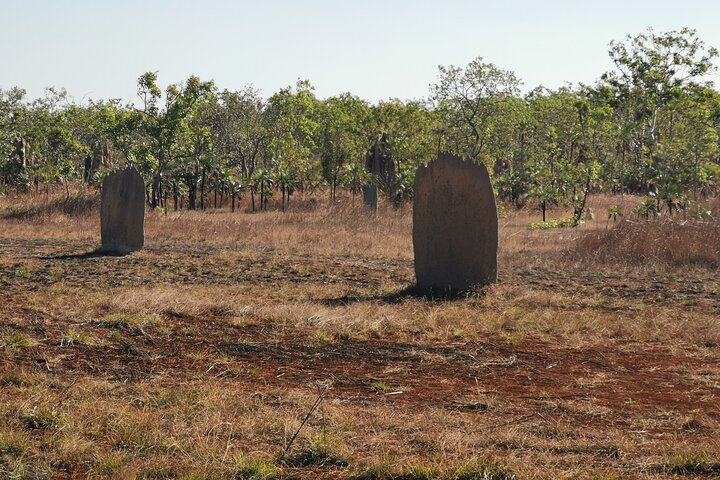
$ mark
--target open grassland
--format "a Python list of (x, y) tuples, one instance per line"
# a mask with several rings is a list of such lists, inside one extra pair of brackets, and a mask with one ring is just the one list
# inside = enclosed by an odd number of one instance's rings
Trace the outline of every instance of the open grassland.
[[(501, 219), (500, 283), (456, 300), (414, 296), (410, 209), (383, 208), (372, 217), (346, 200), (331, 209), (324, 201), (294, 200), (288, 212), (150, 212), (146, 220), (146, 249), (125, 257), (95, 256), (100, 231), (96, 199), (91, 193), (68, 201), (50, 196), (0, 198), (0, 478), (268, 479), (272, 478), (455, 479), (560, 478), (711, 478), (720, 476), (720, 236), (717, 220), (682, 218), (644, 222), (630, 213), (637, 199), (625, 198), (625, 224), (607, 219), (608, 208), (621, 200), (609, 197), (592, 199), (597, 218), (576, 229), (530, 229), (539, 213), (510, 211)], [(319, 402), (291, 444), (292, 438), (319, 397)]]

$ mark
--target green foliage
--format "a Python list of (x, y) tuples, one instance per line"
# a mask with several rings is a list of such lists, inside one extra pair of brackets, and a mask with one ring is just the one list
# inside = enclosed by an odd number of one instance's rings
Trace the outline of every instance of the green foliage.
[(564, 219), (559, 219), (548, 221), (537, 222), (531, 223), (531, 229), (539, 229), (541, 230), (559, 228), (567, 228), (577, 226), (577, 224), (573, 218), (562, 218)]
[(495, 137), (501, 134), (502, 126), (499, 122), (504, 119), (506, 111), (510, 110), (508, 103), (519, 93), (520, 82), (511, 71), (507, 71), (489, 63), (483, 63), (483, 58), (477, 57), (464, 68), (439, 66), (439, 82), (431, 86), (431, 99), (443, 123), (438, 133), (440, 137), (438, 144), (446, 143), (441, 149), (465, 156), (474, 160), (484, 160), (492, 157), (493, 152), (491, 148)]
[(657, 200), (654, 198), (650, 197), (643, 200), (639, 206), (634, 209), (634, 213), (639, 217), (643, 217), (648, 220), (651, 216), (655, 217), (660, 215), (660, 211)]
[(283, 471), (269, 460), (261, 458), (254, 458), (241, 456), (236, 459), (235, 473), (233, 478), (237, 480), (271, 480), (280, 478)]
[[(310, 82), (302, 79), (264, 99), (254, 87), (218, 92), (213, 82), (194, 77), (161, 88), (157, 72), (146, 72), (137, 79), (138, 104), (122, 105), (119, 100), (91, 101), (79, 106), (61, 89), (47, 89), (43, 97), (29, 101), (23, 89), (0, 90), (0, 191), (44, 186), (46, 191), (60, 184), (70, 196), (69, 182), (79, 180), (98, 185), (106, 173), (127, 164), (136, 166), (144, 176), (151, 205), (168, 211), (167, 197), (185, 198), (185, 208), (206, 208), (210, 194), (234, 200), (249, 191), (255, 209), (270, 208), (271, 200), (284, 210), (295, 192), (311, 192), (326, 186), (333, 198), (340, 187), (356, 195), (364, 184), (374, 183), (396, 204), (412, 198), (415, 171), (441, 151), (459, 154), (489, 167), (498, 195), (520, 206), (530, 203), (544, 214), (555, 205), (572, 205), (575, 225), (582, 221), (588, 194), (604, 191), (654, 195), (657, 208), (670, 213), (693, 208), (692, 200), (720, 189), (720, 93), (703, 79), (714, 70), (718, 52), (704, 44), (690, 28), (662, 33), (648, 32), (611, 43), (609, 53), (615, 69), (602, 75), (596, 85), (550, 89), (539, 87), (522, 96), (514, 73), (477, 58), (464, 67), (440, 66), (436, 83), (431, 85), (427, 101), (385, 100), (373, 105), (349, 93), (318, 99)], [(365, 167), (371, 148), (382, 137), (382, 156), (391, 162), (392, 172), (375, 177)], [(653, 213), (649, 207), (638, 213), (648, 217)]]
[(66, 416), (56, 409), (45, 406), (36, 406), (35, 408), (22, 410), (19, 414), (19, 418), (24, 424), (27, 429), (32, 430), (56, 430), (62, 427), (66, 422)]
[(30, 342), (29, 338), (25, 335), (19, 332), (0, 332), (0, 348), (5, 348), (14, 349), (26, 347), (30, 346)]

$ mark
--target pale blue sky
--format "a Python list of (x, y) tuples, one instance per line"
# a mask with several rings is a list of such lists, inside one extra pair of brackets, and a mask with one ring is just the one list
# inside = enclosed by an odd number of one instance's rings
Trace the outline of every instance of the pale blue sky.
[[(438, 64), (465, 65), (477, 56), (516, 73), (527, 90), (541, 84), (554, 89), (568, 82), (592, 83), (611, 66), (607, 55), (608, 43), (653, 27), (657, 32), (691, 26), (707, 44), (720, 48), (720, 0), (623, 0), (584, 2), (566, 0), (546, 1), (412, 1), (286, 0), (248, 1), (213, 0), (197, 1), (169, 0), (0, 0), (4, 20), (0, 28), (0, 88), (25, 87), (31, 97), (41, 96), (45, 86), (65, 87), (78, 102), (87, 97), (135, 100), (136, 78), (145, 71), (158, 70), (160, 85), (182, 81), (192, 74), (215, 81), (219, 87), (235, 90), (252, 83), (266, 97), (301, 78), (310, 80), (321, 98), (348, 91), (373, 102), (393, 97), (406, 99), (426, 97), (429, 83), (436, 81)], [(717, 74), (711, 79), (720, 84)]]

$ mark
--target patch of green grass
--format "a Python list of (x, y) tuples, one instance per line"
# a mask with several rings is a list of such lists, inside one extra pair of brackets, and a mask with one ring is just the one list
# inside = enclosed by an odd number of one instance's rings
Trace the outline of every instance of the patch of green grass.
[(394, 478), (395, 473), (392, 466), (392, 462), (390, 460), (386, 460), (379, 464), (370, 466), (362, 470), (356, 471), (352, 476), (353, 479), (358, 480), (390, 480)]
[(516, 346), (521, 344), (523, 339), (522, 335), (518, 334), (503, 333), (501, 336), (507, 344), (512, 346)]
[(330, 343), (330, 337), (324, 332), (318, 329), (312, 336), (309, 341), (309, 345), (314, 348), (320, 348)]
[(263, 458), (239, 456), (236, 460), (236, 465), (234, 469), (234, 474), (233, 478), (236, 480), (272, 480), (280, 478), (282, 474), (282, 470), (271, 461)]
[(7, 455), (15, 457), (22, 456), (29, 449), (28, 440), (15, 433), (9, 433), (5, 432), (0, 434), (0, 455)]
[(149, 468), (142, 473), (141, 478), (149, 480), (172, 480), (180, 478), (180, 473), (177, 467), (171, 466), (158, 465), (154, 465)]
[(542, 230), (547, 229), (564, 228), (568, 228), (577, 226), (583, 222), (581, 221), (576, 223), (573, 218), (565, 218), (561, 219), (557, 219), (544, 222), (534, 222), (530, 224), (532, 229), (540, 229)]
[(0, 478), (5, 479), (31, 479), (48, 478), (49, 470), (46, 465), (35, 462), (31, 463), (26, 460), (28, 459), (20, 458), (8, 460), (0, 459)]
[(110, 452), (108, 455), (96, 458), (93, 464), (93, 469), (96, 474), (104, 476), (111, 476), (120, 472), (123, 465), (127, 462), (127, 458), (122, 453), (116, 452)]
[(384, 381), (378, 381), (371, 386), (372, 390), (377, 394), (381, 394), (386, 393), (392, 391), (393, 387), (391, 385)]
[(17, 270), (16, 271), (16, 275), (19, 277), (24, 278), (28, 278), (31, 276), (31, 272), (28, 268), (24, 267), (22, 267)]
[(150, 447), (152, 443), (147, 426), (140, 424), (135, 424), (129, 423), (120, 425), (113, 431), (113, 447), (117, 450), (122, 450), (141, 451)]
[(673, 457), (651, 468), (651, 472), (669, 475), (684, 475), (707, 476), (713, 477), (720, 476), (720, 457), (713, 457), (701, 452), (696, 453), (682, 454)]
[(159, 321), (156, 316), (148, 315), (136, 315), (124, 313), (113, 313), (93, 322), (99, 326), (104, 328), (124, 330), (135, 328), (141, 328), (148, 325), (156, 325)]
[(124, 340), (124, 336), (120, 332), (116, 331), (114, 331), (110, 334), (110, 338), (115, 341), (120, 341)]
[(438, 474), (437, 470), (431, 467), (423, 466), (410, 466), (405, 469), (401, 474), (401, 478), (408, 480), (430, 480), (438, 478)]
[(284, 459), (282, 463), (288, 466), (293, 467), (328, 466), (343, 467), (348, 466), (349, 462), (341, 456), (332, 453), (323, 445), (321, 441), (316, 441), (292, 452)]
[(39, 407), (37, 406), (29, 410), (21, 411), (18, 416), (25, 426), (27, 428), (31, 430), (45, 430), (58, 429), (66, 422), (66, 418), (64, 414), (54, 408), (46, 407), (45, 406)]
[(13, 349), (22, 348), (27, 347), (31, 345), (30, 339), (25, 335), (19, 332), (4, 332), (0, 334), (0, 347), (4, 348)]
[(446, 473), (443, 477), (448, 480), (515, 480), (516, 476), (511, 472), (505, 468), (492, 462), (488, 463), (478, 462), (469, 462), (461, 466)]
[(60, 342), (60, 346), (67, 347), (77, 346), (82, 345), (90, 345), (95, 343), (95, 338), (83, 332), (78, 331), (73, 329), (70, 329), (63, 333)]

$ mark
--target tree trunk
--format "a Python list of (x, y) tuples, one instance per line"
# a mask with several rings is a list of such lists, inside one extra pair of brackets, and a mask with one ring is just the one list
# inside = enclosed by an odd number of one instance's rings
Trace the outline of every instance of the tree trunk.
[(151, 200), (150, 204), (153, 209), (157, 208), (159, 199), (160, 176), (157, 172), (153, 178), (151, 189)]
[(201, 210), (205, 211), (205, 184), (206, 170), (204, 166), (201, 173), (201, 185), (200, 198)]

